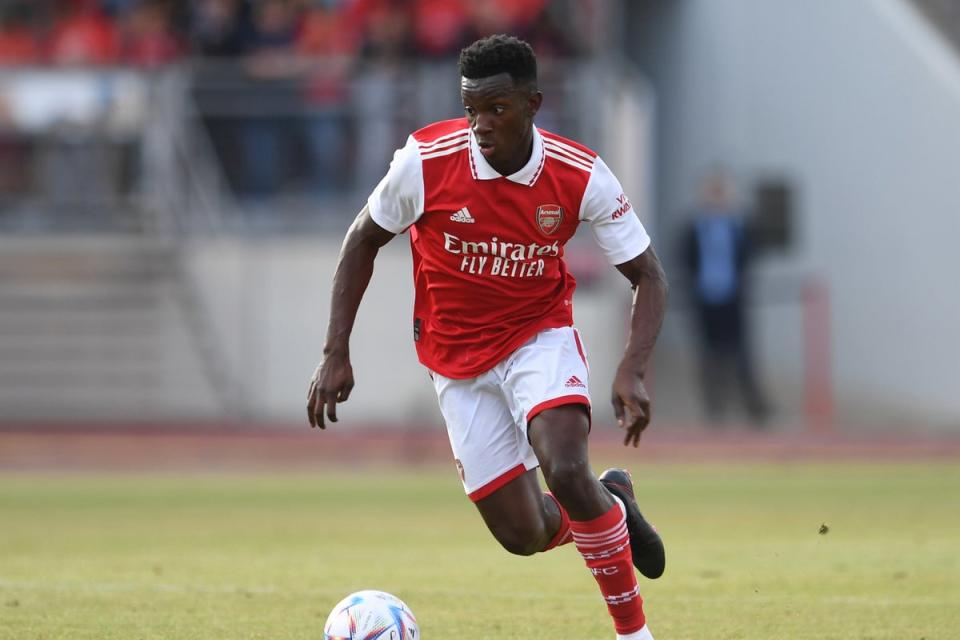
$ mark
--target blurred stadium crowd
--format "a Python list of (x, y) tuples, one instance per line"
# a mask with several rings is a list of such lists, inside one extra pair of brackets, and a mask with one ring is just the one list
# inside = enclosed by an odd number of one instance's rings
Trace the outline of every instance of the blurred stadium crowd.
[(127, 64), (148, 67), (162, 66), (189, 56), (348, 56), (362, 58), (385, 56), (433, 58), (451, 56), (472, 39), (491, 33), (509, 32), (529, 40), (541, 55), (577, 53), (590, 45), (570, 27), (577, 12), (590, 9), (591, 2), (562, 2), (546, 0), (495, 0), (491, 2), (470, 2), (463, 0), (9, 0), (0, 5), (0, 62), (4, 65), (104, 65)]
[[(468, 42), (491, 33), (508, 32), (529, 40), (544, 63), (544, 81), (550, 83), (550, 59), (587, 58), (601, 40), (602, 3), (593, 0), (302, 0), (8, 0), (0, 4), (0, 74), (93, 73), (121, 70), (138, 74), (182, 73), (189, 88), (188, 109), (202, 123), (221, 174), (242, 202), (255, 203), (280, 195), (301, 198), (354, 196), (370, 188), (383, 172), (390, 155), (406, 133), (430, 121), (459, 114), (455, 57)], [(38, 140), (22, 136), (0, 90), (0, 157), (0, 164), (11, 165), (12, 175)], [(100, 182), (137, 181), (104, 168)], [(18, 191), (17, 179), (11, 178), (5, 185)], [(77, 127), (72, 128), (72, 148), (76, 149)], [(128, 168), (132, 163), (123, 159), (112, 162)], [(137, 153), (129, 144), (121, 153)]]

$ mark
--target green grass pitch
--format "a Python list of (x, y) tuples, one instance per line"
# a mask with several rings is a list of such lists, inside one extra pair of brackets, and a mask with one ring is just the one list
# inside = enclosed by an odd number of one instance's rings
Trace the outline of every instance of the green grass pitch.
[[(451, 468), (412, 471), (315, 474), (113, 476), (8, 474), (0, 476), (0, 637), (4, 640), (319, 639), (328, 609), (345, 594), (360, 588), (385, 589), (403, 598), (417, 614), (425, 640), (552, 639), (613, 639), (612, 629), (596, 587), (572, 546), (529, 558), (514, 557), (500, 550), (461, 491)], [(946, 464), (731, 464), (633, 466), (643, 507), (663, 532), (668, 550), (668, 569), (661, 581), (640, 581), (650, 625), (658, 640), (814, 639), (819, 640), (945, 640), (960, 637), (960, 467)]]

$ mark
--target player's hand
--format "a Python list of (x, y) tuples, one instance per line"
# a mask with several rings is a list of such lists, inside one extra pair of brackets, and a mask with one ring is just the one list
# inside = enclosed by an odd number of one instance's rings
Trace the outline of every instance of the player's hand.
[(651, 415), (651, 403), (649, 395), (640, 376), (634, 373), (630, 367), (621, 365), (616, 374), (613, 385), (612, 401), (618, 426), (626, 431), (624, 445), (631, 445), (637, 448), (642, 433), (649, 423)]
[(352, 369), (348, 355), (339, 355), (335, 354), (327, 357), (316, 369), (311, 379), (308, 392), (307, 413), (311, 427), (325, 428), (324, 413), (331, 422), (337, 422), (336, 407), (338, 402), (346, 402), (354, 386), (354, 379)]

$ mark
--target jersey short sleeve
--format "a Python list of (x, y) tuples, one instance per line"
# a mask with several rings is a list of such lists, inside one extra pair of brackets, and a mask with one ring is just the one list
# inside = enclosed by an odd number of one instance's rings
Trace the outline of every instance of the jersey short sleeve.
[(401, 233), (418, 220), (423, 213), (424, 201), (424, 188), (422, 164), (418, 144), (413, 136), (409, 136), (404, 147), (396, 151), (387, 173), (368, 198), (368, 207), (372, 218), (379, 226), (392, 233), (397, 234)]
[(579, 216), (580, 220), (588, 222), (597, 243), (611, 264), (616, 265), (629, 261), (644, 252), (650, 244), (650, 239), (647, 233), (626, 196), (618, 180), (603, 161), (598, 156), (594, 161), (592, 173), (584, 193)]

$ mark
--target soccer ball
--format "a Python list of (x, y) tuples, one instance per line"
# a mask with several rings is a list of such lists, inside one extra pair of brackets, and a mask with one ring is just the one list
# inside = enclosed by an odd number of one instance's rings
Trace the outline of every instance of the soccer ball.
[(326, 621), (324, 628), (324, 640), (420, 640), (420, 632), (414, 615), (408, 606), (398, 598), (388, 593), (374, 590), (363, 590), (348, 595), (333, 608)]

